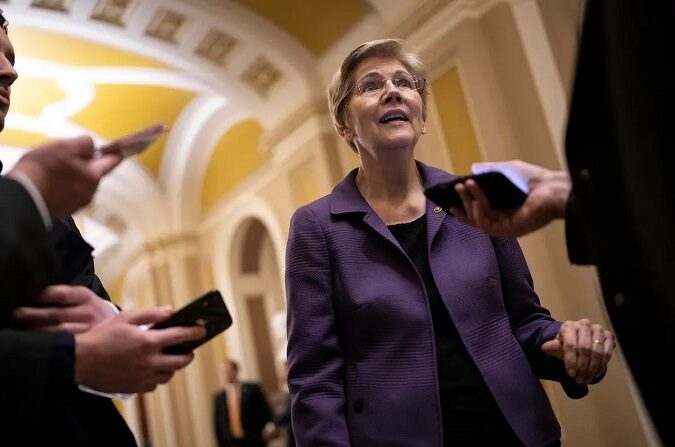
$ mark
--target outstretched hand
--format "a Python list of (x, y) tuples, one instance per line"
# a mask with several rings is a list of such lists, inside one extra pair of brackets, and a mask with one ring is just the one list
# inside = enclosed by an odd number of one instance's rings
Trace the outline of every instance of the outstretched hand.
[(598, 324), (592, 324), (587, 318), (576, 321), (564, 321), (556, 337), (544, 343), (541, 348), (543, 352), (564, 361), (565, 368), (569, 376), (575, 379), (578, 384), (590, 384), (598, 377), (605, 373), (608, 363), (616, 346), (615, 337), (613, 333)]
[(481, 229), (490, 235), (497, 236), (517, 237), (534, 231), (544, 226), (554, 219), (564, 217), (566, 204), (571, 190), (571, 182), (568, 174), (560, 171), (551, 171), (544, 168), (517, 160), (504, 162), (476, 163), (472, 167), (473, 172), (486, 172), (491, 171), (508, 172), (510, 176), (515, 176), (528, 186), (529, 193), (527, 198), (521, 206), (512, 210), (496, 210), (491, 208), (488, 200), (481, 188), (472, 180), (457, 184), (455, 188), (463, 203), (463, 209), (454, 207), (449, 210), (459, 220), (464, 223)]
[(193, 353), (176, 355), (162, 353), (162, 349), (167, 346), (202, 338), (206, 335), (204, 327), (176, 327), (144, 330), (141, 326), (159, 322), (171, 315), (172, 310), (164, 308), (153, 308), (145, 310), (128, 310), (95, 326), (90, 330), (75, 336), (76, 351), (75, 378), (77, 383), (103, 392), (126, 393), (148, 392), (154, 390), (157, 385), (168, 382), (176, 371), (188, 365), (194, 357)]
[(26, 153), (17, 163), (10, 174), (19, 174), (29, 178), (42, 197), (51, 215), (57, 217), (67, 217), (91, 201), (101, 179), (122, 161), (120, 155), (108, 154), (99, 157), (95, 156), (94, 145), (91, 137), (83, 137), (55, 140), (38, 147)]

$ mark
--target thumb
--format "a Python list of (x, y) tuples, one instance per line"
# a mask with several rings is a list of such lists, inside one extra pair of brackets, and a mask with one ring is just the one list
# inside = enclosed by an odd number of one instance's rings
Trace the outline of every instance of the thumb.
[(83, 135), (85, 136), (81, 136), (59, 140), (54, 140), (54, 145), (64, 146), (70, 151), (76, 154), (80, 157), (87, 159), (91, 158), (94, 152), (94, 144), (92, 138), (89, 136)]
[(558, 339), (552, 339), (542, 344), (541, 348), (542, 352), (557, 358), (562, 361), (564, 358), (563, 348), (562, 345)]
[(104, 176), (114, 169), (115, 167), (119, 165), (122, 160), (121, 156), (114, 154), (108, 154), (93, 160), (89, 162), (89, 169), (96, 178), (100, 180)]
[(128, 323), (136, 325), (145, 325), (155, 323), (164, 320), (173, 313), (172, 308), (165, 306), (163, 307), (158, 307), (140, 310), (130, 310), (122, 312), (120, 315)]

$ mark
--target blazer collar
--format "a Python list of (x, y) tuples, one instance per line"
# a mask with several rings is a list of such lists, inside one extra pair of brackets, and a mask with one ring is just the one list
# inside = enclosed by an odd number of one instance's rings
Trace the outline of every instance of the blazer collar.
[[(359, 168), (355, 168), (334, 188), (331, 195), (330, 204), (331, 213), (335, 215), (349, 213), (367, 213), (372, 212), (372, 210), (361, 194), (356, 185), (355, 178)], [(417, 166), (425, 186), (429, 186), (437, 183), (451, 181), (455, 176), (439, 169), (427, 165), (421, 162), (416, 161)]]
[[(394, 244), (398, 246), (398, 243), (385, 224), (369, 205), (361, 194), (356, 185), (355, 178), (359, 168), (355, 168), (334, 189), (330, 197), (330, 204), (331, 214), (338, 215), (354, 213), (363, 214), (363, 221), (368, 224), (371, 228)], [(437, 210), (435, 206), (431, 201), (427, 199), (427, 240), (430, 247), (443, 221), (447, 215), (446, 210)], [(456, 177), (442, 170), (428, 166), (416, 160), (417, 166), (425, 186), (429, 186), (437, 183), (449, 181)]]

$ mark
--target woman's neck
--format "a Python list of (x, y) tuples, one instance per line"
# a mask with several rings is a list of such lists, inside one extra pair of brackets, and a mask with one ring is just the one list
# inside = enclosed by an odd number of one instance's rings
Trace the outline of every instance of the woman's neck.
[(384, 159), (377, 159), (367, 156), (361, 156), (359, 170), (356, 176), (356, 185), (364, 198), (386, 224), (407, 222), (415, 219), (424, 214), (426, 207), (426, 199), (423, 192), (422, 180), (416, 165), (412, 151), (404, 151), (407, 153), (397, 153), (393, 151)]

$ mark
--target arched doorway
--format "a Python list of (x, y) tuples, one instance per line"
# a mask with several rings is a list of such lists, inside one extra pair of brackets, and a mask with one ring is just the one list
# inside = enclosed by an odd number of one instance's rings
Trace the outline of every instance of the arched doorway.
[(239, 327), (242, 352), (241, 361), (248, 376), (259, 381), (264, 390), (268, 393), (278, 392), (280, 386), (277, 376), (277, 360), (285, 349), (285, 328), (277, 323), (285, 312), (285, 305), (280, 273), (274, 246), (267, 229), (259, 219), (249, 218), (242, 222), (235, 234), (231, 262), (231, 277), (234, 302), (239, 316)]

